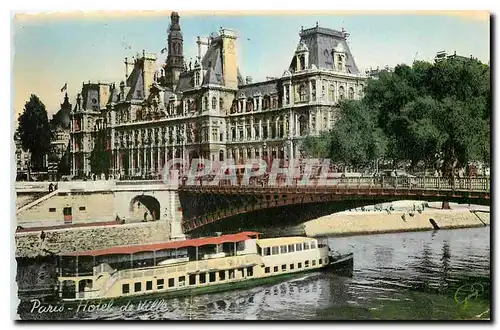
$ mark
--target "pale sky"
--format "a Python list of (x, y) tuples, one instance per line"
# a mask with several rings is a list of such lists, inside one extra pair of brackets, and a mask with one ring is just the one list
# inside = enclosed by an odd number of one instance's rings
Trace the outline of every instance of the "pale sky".
[[(490, 25), (488, 12), (449, 13), (409, 12), (403, 13), (371, 12), (322, 12), (294, 14), (284, 12), (268, 14), (260, 12), (230, 14), (224, 13), (214, 14), (186, 12), (180, 11), (180, 23), (184, 38), (184, 54), (187, 63), (196, 56), (196, 36), (206, 36), (222, 27), (238, 31), (238, 62), (242, 76), (252, 76), (254, 81), (264, 80), (266, 76), (280, 76), (288, 67), (298, 42), (300, 29), (312, 27), (318, 22), (320, 26), (340, 30), (344, 28), (350, 33), (349, 42), (351, 51), (360, 70), (388, 65), (392, 67), (401, 63), (411, 64), (414, 59), (431, 61), (437, 52), (443, 50), (465, 56), (473, 56), (487, 64), (490, 60)], [(158, 12), (145, 14), (132, 13), (107, 16), (102, 14), (84, 15), (80, 14), (48, 16), (44, 15), (18, 16), (14, 19), (12, 43), (14, 52), (13, 77), (15, 121), (32, 93), (38, 95), (47, 108), (49, 117), (58, 110), (63, 98), (60, 88), (67, 82), (69, 99), (73, 103), (84, 82), (93, 81), (120, 82), (125, 76), (124, 57), (130, 58), (143, 50), (158, 54), (158, 60), (164, 62), (165, 56), (159, 52), (167, 43), (167, 31), (170, 20), (170, 12)]]

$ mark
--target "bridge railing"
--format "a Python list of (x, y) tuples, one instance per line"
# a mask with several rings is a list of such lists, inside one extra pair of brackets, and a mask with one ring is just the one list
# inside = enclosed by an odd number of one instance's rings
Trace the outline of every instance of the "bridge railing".
[[(243, 187), (247, 186), (252, 187), (306, 187), (329, 186), (350, 189), (399, 189), (422, 190), (452, 190), (481, 191), (490, 192), (490, 178), (461, 178), (451, 179), (439, 177), (368, 177), (334, 178), (322, 179), (318, 177), (305, 180), (298, 179), (288, 180), (279, 177), (271, 182), (265, 177), (261, 178), (251, 178), (246, 182), (240, 179), (235, 180), (225, 179), (216, 183), (217, 186), (225, 187), (238, 186)], [(215, 184), (209, 179), (204, 178), (192, 181), (191, 185), (187, 185), (185, 181), (181, 181), (181, 186), (212, 186)]]

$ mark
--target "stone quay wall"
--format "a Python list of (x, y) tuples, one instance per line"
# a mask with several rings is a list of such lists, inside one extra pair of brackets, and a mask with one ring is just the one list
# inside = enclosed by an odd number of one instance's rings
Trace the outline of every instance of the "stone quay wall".
[(15, 233), (16, 251), (16, 257), (25, 258), (34, 258), (38, 256), (47, 256), (51, 254), (64, 253), (76, 251), (101, 249), (123, 245), (144, 244), (165, 242), (170, 239), (170, 233), (169, 224), (165, 221), (156, 221), (152, 222), (94, 227), (51, 230), (44, 231), (45, 235), (45, 239), (41, 240), (41, 231)]

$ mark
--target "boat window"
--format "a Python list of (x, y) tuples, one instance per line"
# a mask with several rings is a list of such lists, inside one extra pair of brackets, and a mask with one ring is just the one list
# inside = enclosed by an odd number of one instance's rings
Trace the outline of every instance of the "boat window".
[(265, 247), (264, 249), (263, 247), (263, 254), (261, 255), (266, 256), (270, 255), (270, 249), (269, 247)]
[(304, 250), (309, 250), (309, 244), (310, 243), (306, 242), (304, 244)]
[(265, 267), (265, 273), (270, 273), (270, 267)]
[(235, 276), (234, 269), (230, 269), (232, 270), (229, 270), (229, 279), (234, 279)]
[(309, 267), (309, 260), (306, 260), (305, 263), (305, 267)]
[(247, 267), (247, 276), (249, 277), (253, 276), (253, 267)]
[(273, 246), (272, 249), (272, 255), (275, 255), (279, 254), (279, 247), (277, 246)]
[(295, 250), (295, 246), (293, 244), (289, 244), (291, 245), (288, 245), (288, 250), (289, 254), (290, 252), (294, 252)]
[(278, 266), (274, 266), (274, 272), (278, 272), (279, 270)]
[(196, 275), (193, 274), (189, 276), (189, 285), (195, 285), (196, 283)]
[(315, 249), (316, 247), (316, 242), (312, 241), (310, 245), (311, 247), (311, 249)]
[(175, 279), (173, 278), (169, 278), (168, 281), (168, 287), (174, 287), (175, 285)]
[(286, 267), (287, 269), (286, 264), (285, 264), (281, 266), (282, 271), (286, 271)]
[(298, 263), (298, 267), (299, 269), (302, 268), (302, 263)]
[(56, 212), (56, 208), (49, 208), (49, 212)]
[(152, 281), (146, 281), (146, 290), (152, 290)]
[(180, 276), (178, 279), (178, 286), (181, 287), (185, 285), (185, 276)]
[(280, 247), (280, 253), (282, 254), (287, 253), (287, 246), (285, 245), (281, 246)]
[(164, 286), (164, 279), (157, 279), (157, 290), (162, 290)]
[(215, 277), (216, 273), (214, 272), (210, 272), (209, 275), (209, 282), (215, 282), (216, 280), (216, 275)]
[(294, 270), (294, 264), (290, 264), (290, 270)]
[(199, 275), (199, 280), (200, 284), (202, 284), (206, 283), (206, 274), (204, 273), (200, 274)]
[(302, 251), (302, 243), (297, 243), (296, 246), (296, 251)]
[(322, 259), (319, 259), (318, 262), (320, 266), (322, 263)]
[(312, 266), (315, 266), (316, 264), (316, 260), (312, 260)]
[(141, 289), (142, 283), (140, 282), (136, 282), (134, 285), (134, 292), (138, 292), (142, 290)]
[(123, 284), (122, 287), (122, 293), (124, 294), (128, 294), (130, 291), (129, 284)]
[(224, 271), (219, 271), (219, 280), (221, 281), (225, 280), (225, 276), (226, 272)]

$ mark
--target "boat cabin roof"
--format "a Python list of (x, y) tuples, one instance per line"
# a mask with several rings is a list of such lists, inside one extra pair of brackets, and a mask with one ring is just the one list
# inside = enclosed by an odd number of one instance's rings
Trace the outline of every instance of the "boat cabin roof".
[(261, 248), (268, 247), (279, 246), (299, 243), (310, 242), (316, 242), (317, 240), (313, 238), (305, 237), (281, 237), (277, 238), (257, 239), (257, 246), (258, 244)]
[(215, 237), (207, 237), (161, 243), (141, 245), (118, 246), (104, 249), (84, 251), (79, 251), (60, 254), (62, 256), (97, 256), (119, 254), (132, 254), (140, 252), (151, 252), (161, 250), (177, 249), (189, 247), (197, 247), (207, 245), (215, 245), (225, 243), (238, 242), (258, 238), (258, 232), (245, 231), (235, 234), (223, 235)]

